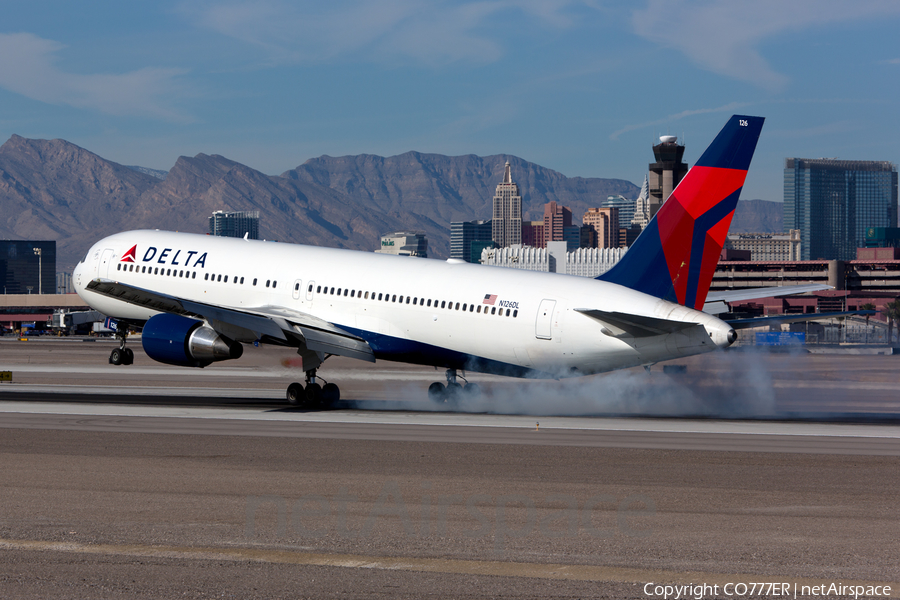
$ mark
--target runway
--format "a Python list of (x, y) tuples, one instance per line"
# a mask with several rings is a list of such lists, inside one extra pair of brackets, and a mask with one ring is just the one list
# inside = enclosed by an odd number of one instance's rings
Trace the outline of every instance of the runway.
[[(646, 583), (784, 582), (809, 586), (833, 582), (892, 585), (891, 597), (900, 591), (900, 524), (898, 516), (900, 441), (893, 357), (753, 359), (725, 357), (689, 364), (687, 376), (634, 373), (571, 387), (564, 382), (524, 382), (472, 376), (496, 398), (534, 395), (518, 405), (539, 414), (511, 414), (503, 410), (436, 411), (415, 394), (439, 373), (396, 365), (337, 362), (326, 374), (341, 385), (346, 404), (333, 411), (290, 411), (281, 400), (285, 384), (297, 374), (269, 349), (250, 355), (249, 365), (193, 370), (157, 366), (140, 359), (127, 370), (104, 364), (109, 344), (57, 341), (0, 345), (0, 369), (13, 371), (13, 384), (0, 384), (0, 541), (5, 565), (0, 594), (14, 598), (74, 597), (373, 597), (646, 598)], [(755, 361), (755, 377), (769, 382), (736, 395), (753, 410), (720, 400), (739, 379), (731, 369)], [(676, 418), (670, 416), (677, 401), (687, 398), (693, 403)], [(656, 398), (659, 404), (649, 418), (634, 414)], [(688, 391), (658, 395), (673, 384)]]

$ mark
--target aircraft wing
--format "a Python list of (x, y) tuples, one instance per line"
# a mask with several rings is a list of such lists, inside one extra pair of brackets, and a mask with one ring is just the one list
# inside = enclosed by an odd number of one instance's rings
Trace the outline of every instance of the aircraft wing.
[(669, 320), (617, 312), (602, 311), (597, 309), (575, 308), (575, 311), (581, 313), (605, 324), (611, 328), (616, 337), (626, 334), (636, 338), (649, 337), (673, 333), (699, 325), (698, 323)]
[(196, 302), (110, 280), (96, 279), (87, 284), (86, 288), (93, 292), (136, 305), (167, 313), (206, 320), (220, 333), (239, 341), (251, 341), (267, 337), (278, 343), (294, 346), (297, 340), (310, 350), (375, 362), (374, 354), (366, 341), (326, 321), (303, 312), (277, 307), (234, 308)]
[(873, 315), (878, 312), (874, 310), (857, 310), (850, 311), (823, 313), (803, 313), (741, 319), (731, 320), (725, 321), (735, 329), (741, 329), (780, 324), (798, 322), (803, 322), (829, 318), (844, 317), (856, 315), (862, 316)]
[(704, 304), (703, 311), (709, 314), (718, 314), (729, 311), (726, 302), (734, 302), (764, 298), (786, 296), (833, 289), (833, 286), (822, 284), (802, 284), (773, 287), (751, 288), (709, 292)]

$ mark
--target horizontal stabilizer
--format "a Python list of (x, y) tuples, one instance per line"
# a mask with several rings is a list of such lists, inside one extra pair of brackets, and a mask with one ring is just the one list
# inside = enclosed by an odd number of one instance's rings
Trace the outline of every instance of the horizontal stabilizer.
[(684, 330), (698, 325), (698, 323), (670, 320), (618, 312), (609, 312), (596, 309), (576, 308), (575, 311), (584, 314), (609, 326), (636, 338), (647, 337), (669, 334)]
[(877, 311), (871, 310), (857, 310), (855, 311), (849, 311), (825, 313), (807, 313), (780, 315), (776, 316), (729, 320), (725, 321), (734, 329), (742, 329), (774, 325), (797, 322), (804, 322), (830, 318), (853, 316), (868, 316), (876, 314)]
[(728, 311), (723, 303), (794, 295), (818, 291), (832, 290), (833, 286), (822, 284), (803, 284), (801, 285), (791, 285), (756, 288), (736, 289), (720, 291), (710, 291), (707, 296), (703, 311), (713, 315)]

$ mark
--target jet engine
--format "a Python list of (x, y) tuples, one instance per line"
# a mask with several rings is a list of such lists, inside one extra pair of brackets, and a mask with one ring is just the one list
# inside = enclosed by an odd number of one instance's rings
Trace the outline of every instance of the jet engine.
[(142, 345), (146, 354), (155, 361), (178, 366), (204, 367), (216, 361), (241, 358), (243, 350), (242, 345), (221, 335), (201, 321), (168, 313), (161, 313), (150, 318), (144, 326), (142, 333)]

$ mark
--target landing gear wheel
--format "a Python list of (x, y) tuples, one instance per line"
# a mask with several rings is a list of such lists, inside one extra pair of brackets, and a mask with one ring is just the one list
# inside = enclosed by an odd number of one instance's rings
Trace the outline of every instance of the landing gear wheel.
[(123, 364), (124, 359), (125, 359), (123, 350), (118, 348), (112, 350), (109, 359), (109, 363), (117, 366)]
[(129, 348), (123, 348), (125, 356), (122, 364), (128, 365), (132, 365), (134, 361), (134, 352)]
[(468, 383), (463, 390), (466, 396), (473, 398), (479, 397), (482, 393), (480, 386), (476, 384), (472, 383)]
[(305, 391), (306, 401), (309, 406), (316, 407), (320, 405), (322, 401), (322, 387), (317, 383), (309, 383), (306, 387)]
[(306, 396), (303, 387), (300, 383), (294, 382), (288, 386), (286, 394), (287, 401), (293, 406), (298, 407), (305, 404)]
[(442, 383), (438, 382), (434, 382), (429, 386), (428, 391), (428, 397), (432, 402), (439, 403), (443, 403), (445, 400), (445, 387)]
[(333, 406), (340, 401), (340, 391), (338, 386), (333, 383), (326, 383), (322, 390), (322, 402), (327, 407)]

